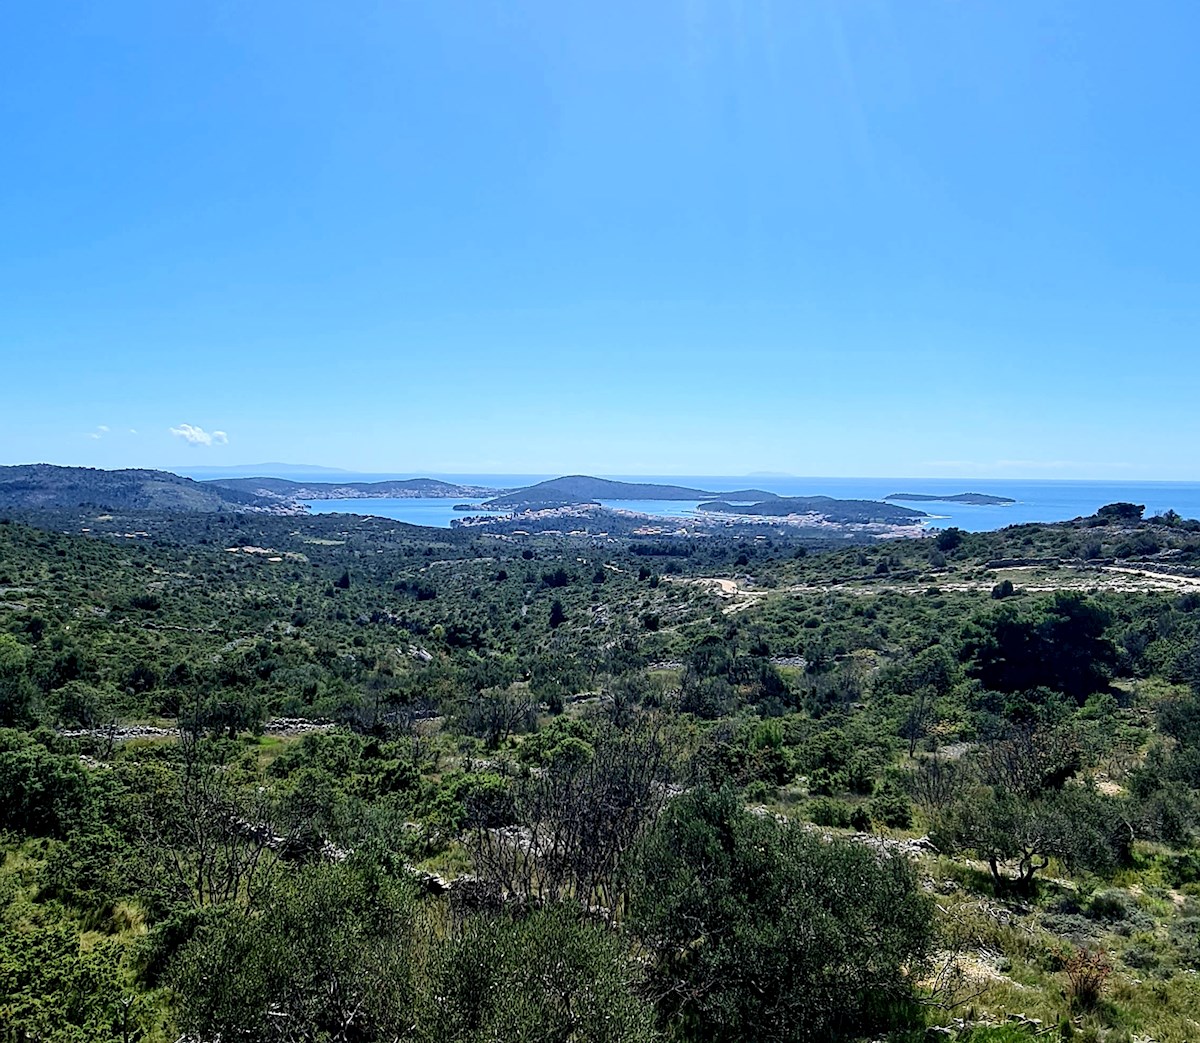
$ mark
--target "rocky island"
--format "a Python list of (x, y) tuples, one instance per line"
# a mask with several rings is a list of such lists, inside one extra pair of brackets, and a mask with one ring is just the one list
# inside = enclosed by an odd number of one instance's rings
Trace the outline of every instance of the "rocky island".
[(887, 495), (884, 499), (890, 501), (927, 502), (935, 502), (954, 503), (972, 505), (1008, 505), (1018, 502), (1014, 499), (1002, 496), (972, 492), (951, 495), (910, 493), (901, 492)]

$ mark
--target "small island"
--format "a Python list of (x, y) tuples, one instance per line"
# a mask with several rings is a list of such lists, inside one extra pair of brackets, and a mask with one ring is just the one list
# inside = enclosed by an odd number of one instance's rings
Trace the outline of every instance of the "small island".
[(883, 499), (891, 501), (896, 500), (918, 502), (940, 502), (976, 505), (1008, 505), (1018, 502), (1013, 498), (973, 492), (951, 495), (910, 493), (898, 493), (890, 494)]

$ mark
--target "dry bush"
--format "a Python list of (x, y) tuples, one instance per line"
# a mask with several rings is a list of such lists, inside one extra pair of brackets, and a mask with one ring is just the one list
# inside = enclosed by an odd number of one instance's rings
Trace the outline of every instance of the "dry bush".
[(1064, 971), (1068, 981), (1067, 996), (1073, 1008), (1086, 1010), (1095, 1008), (1102, 996), (1108, 979), (1112, 973), (1112, 965), (1106, 954), (1098, 950), (1076, 949), (1069, 953), (1064, 959)]

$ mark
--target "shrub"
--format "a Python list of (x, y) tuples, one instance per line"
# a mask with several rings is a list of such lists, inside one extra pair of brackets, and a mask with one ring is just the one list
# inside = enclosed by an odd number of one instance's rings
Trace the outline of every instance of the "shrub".
[(660, 1012), (673, 1036), (701, 1043), (738, 1039), (801, 1043), (857, 1038), (912, 1017), (913, 987), (932, 942), (931, 902), (921, 892), (911, 863), (863, 845), (816, 836), (802, 826), (745, 811), (732, 791), (697, 790), (672, 801), (638, 852), (633, 866), (629, 924), (650, 952), (651, 988), (664, 999)]
[(808, 817), (814, 824), (825, 827), (845, 828), (851, 825), (851, 809), (846, 803), (826, 797), (822, 797), (810, 801), (807, 806)]
[(1090, 1010), (1095, 1008), (1103, 994), (1107, 981), (1112, 972), (1112, 966), (1107, 956), (1099, 951), (1087, 949), (1077, 949), (1067, 955), (1064, 961), (1064, 972), (1068, 980), (1067, 996), (1073, 1008), (1083, 1010)]

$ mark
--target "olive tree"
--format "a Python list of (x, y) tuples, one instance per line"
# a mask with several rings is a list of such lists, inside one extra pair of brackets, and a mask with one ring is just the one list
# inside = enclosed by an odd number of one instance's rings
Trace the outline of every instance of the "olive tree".
[(746, 812), (732, 792), (696, 790), (672, 801), (638, 852), (631, 885), (631, 926), (651, 954), (651, 984), (664, 1021), (676, 1032), (699, 1043), (732, 1039), (787, 1043), (856, 1037), (902, 1020), (913, 1001), (914, 974), (928, 955), (932, 933), (931, 907), (906, 859), (845, 841), (828, 840), (796, 824)]

